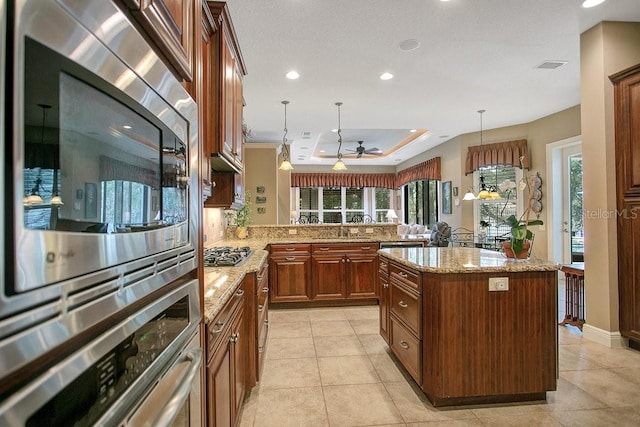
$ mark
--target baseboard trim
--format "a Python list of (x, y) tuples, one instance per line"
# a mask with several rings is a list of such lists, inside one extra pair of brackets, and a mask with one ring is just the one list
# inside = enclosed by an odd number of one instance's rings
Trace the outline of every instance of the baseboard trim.
[(584, 338), (589, 340), (611, 348), (625, 348), (629, 346), (627, 338), (622, 337), (619, 331), (611, 332), (601, 329), (585, 323), (582, 330)]

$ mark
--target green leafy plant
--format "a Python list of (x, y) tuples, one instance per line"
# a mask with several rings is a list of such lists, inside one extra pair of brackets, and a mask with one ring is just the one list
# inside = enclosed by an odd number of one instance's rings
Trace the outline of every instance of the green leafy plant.
[[(531, 225), (542, 225), (543, 221), (538, 219), (534, 220), (523, 219), (523, 216), (519, 219), (514, 216), (516, 215), (511, 215), (504, 221), (512, 227), (510, 231), (511, 235), (510, 243), (511, 241), (511, 248), (516, 255), (524, 250), (524, 242), (532, 239), (533, 233), (527, 227)], [(529, 208), (524, 212), (528, 215), (530, 208)]]
[(252, 220), (251, 215), (251, 194), (247, 191), (245, 194), (245, 203), (240, 209), (235, 212), (235, 218), (234, 218), (236, 226), (241, 227), (245, 227), (250, 224)]
[[(537, 225), (543, 225), (543, 221), (539, 219), (531, 220), (529, 219), (532, 208), (531, 189), (533, 185), (532, 183), (535, 177), (525, 174), (518, 184), (518, 185), (508, 180), (500, 184), (501, 191), (517, 189), (526, 190), (526, 195), (527, 207), (519, 219), (513, 214), (506, 218), (505, 223), (511, 227), (510, 231), (510, 235), (511, 250), (517, 255), (525, 250), (525, 242), (529, 241), (533, 238), (533, 234), (528, 226)], [(522, 165), (522, 157), (520, 161)]]

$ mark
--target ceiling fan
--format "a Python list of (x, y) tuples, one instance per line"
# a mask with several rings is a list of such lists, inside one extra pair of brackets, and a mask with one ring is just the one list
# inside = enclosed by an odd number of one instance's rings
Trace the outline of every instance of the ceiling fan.
[(365, 141), (357, 141), (358, 145), (355, 150), (347, 149), (345, 151), (354, 153), (358, 153), (357, 154), (356, 158), (360, 158), (363, 154), (373, 155), (377, 155), (378, 156), (383, 154), (383, 153), (380, 149), (376, 148), (367, 148), (366, 150), (362, 143)]

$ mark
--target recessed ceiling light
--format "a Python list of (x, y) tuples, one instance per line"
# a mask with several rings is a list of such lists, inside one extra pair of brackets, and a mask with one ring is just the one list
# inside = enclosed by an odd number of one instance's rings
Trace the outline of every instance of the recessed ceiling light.
[(394, 76), (394, 75), (388, 72), (385, 72), (381, 74), (380, 77), (381, 80), (389, 80), (393, 78)]
[(123, 128), (126, 129), (131, 129), (131, 126), (129, 125), (124, 125)]
[(420, 47), (420, 43), (418, 40), (414, 39), (408, 39), (403, 41), (399, 43), (399, 48), (404, 51), (411, 51), (416, 49)]
[(599, 5), (605, 1), (606, 0), (584, 0), (583, 4), (582, 2), (582, 7), (585, 8), (590, 8)]
[(338, 130), (339, 129), (332, 129), (331, 132), (336, 133)]
[(300, 77), (299, 73), (294, 70), (290, 70), (286, 75), (287, 78), (290, 79), (294, 80), (299, 78)]
[(447, 2), (451, 0), (449, 0), (439, 0), (442, 2)]
[(321, 153), (325, 153), (325, 150), (320, 150)]
[(410, 133), (414, 133), (417, 132), (417, 129), (410, 129), (409, 131)]
[(442, 135), (438, 137), (442, 138), (447, 138), (450, 136), (448, 135)]

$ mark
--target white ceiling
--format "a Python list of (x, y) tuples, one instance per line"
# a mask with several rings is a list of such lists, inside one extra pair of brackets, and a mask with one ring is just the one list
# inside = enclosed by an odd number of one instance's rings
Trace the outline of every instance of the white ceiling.
[[(483, 128), (488, 129), (529, 122), (580, 103), (579, 60), (580, 34), (601, 21), (640, 21), (640, 0), (611, 0), (591, 9), (581, 8), (582, 0), (401, 0), (227, 0), (248, 73), (244, 80), (245, 121), (251, 130), (251, 142), (282, 142), (284, 119), (282, 100), (291, 101), (286, 110), (293, 165), (333, 164), (337, 150), (337, 134), (330, 131), (338, 126), (337, 100), (343, 102), (341, 113), (343, 148), (355, 150), (359, 139), (366, 148), (378, 148), (386, 153), (380, 156), (345, 157), (347, 165), (396, 165), (458, 135), (479, 130), (480, 120), (477, 110), (484, 109)], [(418, 39), (422, 45), (414, 51), (402, 51), (398, 45), (406, 39)], [(566, 65), (554, 70), (535, 68), (546, 60), (569, 61)], [(410, 129), (419, 129), (420, 136), (405, 145)], [(296, 80), (289, 80), (284, 75), (294, 68), (301, 76)], [(382, 81), (378, 75), (388, 71), (396, 75), (392, 80)]]

